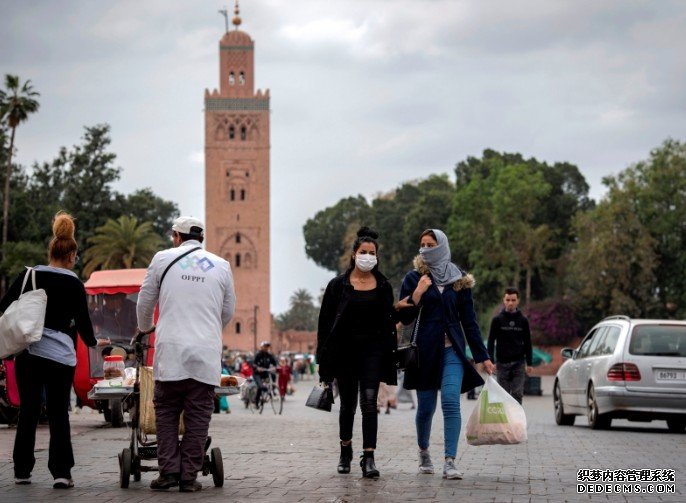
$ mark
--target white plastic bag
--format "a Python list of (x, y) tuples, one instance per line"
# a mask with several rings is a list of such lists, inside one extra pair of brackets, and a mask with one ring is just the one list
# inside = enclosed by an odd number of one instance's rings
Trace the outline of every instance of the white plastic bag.
[[(36, 289), (35, 276), (35, 269), (27, 268), (19, 298), (11, 303), (0, 319), (0, 358), (5, 358), (23, 351), (31, 344), (41, 339), (43, 331), (47, 302), (46, 292), (42, 289)], [(30, 275), (32, 290), (23, 293)]]
[(497, 383), (495, 377), (489, 376), (483, 389), (480, 394), (475, 408), (469, 418), (466, 430), (466, 439), (468, 444), (473, 445), (517, 444), (527, 440), (527, 422), (523, 407)]

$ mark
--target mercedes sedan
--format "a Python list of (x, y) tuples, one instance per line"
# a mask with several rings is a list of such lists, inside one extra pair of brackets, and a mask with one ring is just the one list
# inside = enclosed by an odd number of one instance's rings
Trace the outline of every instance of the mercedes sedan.
[(562, 355), (566, 360), (557, 372), (553, 391), (555, 418), (557, 425), (573, 425), (577, 415), (586, 415), (591, 429), (609, 428), (613, 419), (622, 418), (632, 421), (666, 420), (669, 431), (683, 433), (686, 429), (686, 322), (673, 320), (655, 320), (633, 319), (623, 316), (613, 316), (600, 321), (585, 337), (577, 349), (568, 348), (562, 349)]

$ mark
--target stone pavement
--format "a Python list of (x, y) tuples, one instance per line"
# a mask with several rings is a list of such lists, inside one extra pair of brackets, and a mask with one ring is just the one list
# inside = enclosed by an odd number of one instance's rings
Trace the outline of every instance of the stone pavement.
[[(76, 488), (66, 491), (53, 490), (47, 467), (47, 426), (40, 427), (36, 467), (31, 486), (17, 486), (13, 483), (11, 453), (14, 431), (0, 425), (0, 503), (16, 503), (30, 501), (108, 502), (273, 501), (283, 502), (426, 501), (504, 502), (553, 501), (686, 501), (686, 435), (668, 434), (664, 422), (642, 423), (615, 421), (611, 431), (591, 431), (583, 418), (577, 418), (577, 427), (561, 427), (554, 424), (550, 378), (544, 378), (544, 395), (540, 397), (525, 396), (525, 407), (529, 421), (529, 442), (514, 446), (468, 446), (462, 436), (458, 449), (458, 468), (464, 472), (464, 480), (443, 480), (440, 473), (442, 462), (442, 423), (440, 411), (435, 415), (431, 451), (438, 471), (434, 476), (417, 474), (414, 414), (405, 403), (389, 415), (381, 414), (377, 461), (382, 477), (377, 480), (363, 480), (357, 464), (350, 475), (338, 475), (337, 406), (331, 414), (304, 407), (304, 401), (314, 381), (299, 382), (297, 393), (287, 399), (282, 417), (267, 411), (262, 415), (249, 413), (236, 398), (231, 398), (232, 414), (214, 415), (211, 427), (213, 445), (222, 449), (226, 480), (223, 488), (213, 488), (211, 477), (199, 477), (206, 488), (200, 493), (152, 492), (148, 487), (154, 473), (144, 473), (141, 483), (131, 481), (129, 489), (119, 489), (117, 453), (128, 445), (129, 430), (104, 427), (99, 415), (85, 413), (72, 415), (76, 466), (73, 472)], [(577, 470), (585, 468), (614, 469), (664, 468), (676, 470), (676, 493), (640, 497), (633, 494), (576, 494)], [(463, 426), (476, 403), (463, 398)], [(353, 446), (356, 451), (362, 446), (358, 412)]]

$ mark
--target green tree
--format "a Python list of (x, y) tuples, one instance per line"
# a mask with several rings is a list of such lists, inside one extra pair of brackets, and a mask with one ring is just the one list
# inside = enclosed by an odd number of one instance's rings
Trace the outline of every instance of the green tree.
[[(482, 158), (470, 157), (456, 165), (456, 192), (449, 232), (456, 262), (476, 272), (480, 285), (477, 296), (486, 305), (490, 305), (492, 299), (500, 297), (502, 287), (513, 282), (518, 285), (523, 280), (527, 298), (541, 298), (551, 295), (562, 295), (561, 275), (556, 273), (565, 264), (563, 256), (575, 240), (571, 219), (578, 212), (592, 207), (593, 203), (588, 197), (588, 185), (576, 166), (569, 163), (557, 163), (550, 165), (533, 158), (524, 158), (520, 153), (502, 153), (488, 149), (483, 151)], [(513, 233), (521, 237), (515, 248), (511, 239)], [(501, 178), (501, 174), (513, 169), (509, 175)], [(517, 178), (522, 172), (524, 177), (524, 183)], [(527, 222), (523, 228), (520, 222)], [(527, 187), (530, 180), (534, 184)]]
[(392, 192), (373, 199), (370, 223), (380, 234), (379, 266), (395, 288), (399, 288), (403, 277), (412, 267), (412, 260), (418, 254), (420, 234), (427, 228), (436, 228), (445, 229), (451, 210), (451, 203), (455, 188), (446, 175), (432, 175), (425, 179), (404, 183)]
[(622, 172), (616, 177), (606, 177), (603, 182), (613, 191), (622, 191), (631, 202), (631, 209), (653, 238), (654, 242), (654, 250), (658, 258), (658, 263), (654, 271), (658, 287), (656, 290), (659, 301), (656, 316), (682, 318), (686, 317), (686, 227), (686, 143), (668, 139), (659, 147), (650, 152), (649, 158), (635, 164)]
[(348, 250), (350, 244), (345, 242), (344, 238), (349, 227), (359, 226), (360, 222), (366, 220), (365, 215), (369, 214), (369, 205), (362, 195), (343, 199), (334, 205), (316, 213), (314, 217), (307, 220), (303, 229), (305, 241), (305, 253), (318, 265), (333, 272), (339, 272), (341, 258)]
[(178, 204), (165, 200), (154, 194), (151, 188), (142, 188), (126, 196), (120, 196), (120, 207), (118, 211), (119, 214), (134, 217), (140, 222), (151, 222), (154, 231), (161, 236), (165, 236), (171, 227), (173, 220), (179, 216)]
[[(2, 242), (3, 250), (8, 238), (10, 199), (10, 184), (12, 177), (12, 161), (16, 131), (19, 124), (26, 121), (31, 113), (35, 113), (39, 107), (39, 103), (36, 99), (40, 94), (34, 90), (29, 79), (22, 86), (18, 76), (7, 74), (5, 78), (5, 90), (0, 90), (0, 120), (6, 122), (11, 131), (8, 152), (6, 156), (6, 165), (3, 196), (3, 225)], [(3, 275), (1, 288), (4, 293), (4, 277)]]
[(110, 219), (102, 226), (96, 229), (97, 234), (87, 240), (91, 246), (87, 249), (84, 255), (85, 264), (83, 273), (85, 277), (89, 277), (92, 272), (98, 269), (110, 269), (147, 267), (154, 254), (163, 247), (163, 240), (153, 231), (151, 222), (146, 222), (139, 225), (136, 217), (121, 216), (116, 221)]
[[(455, 194), (453, 212), (448, 226), (452, 244), (458, 251), (457, 255), (465, 257), (478, 278), (489, 287), (487, 293), (498, 298), (507, 284), (519, 286), (523, 271), (525, 276), (525, 304), (531, 300), (531, 279), (534, 272), (546, 266), (551, 232), (548, 226), (535, 222), (535, 213), (539, 202), (547, 196), (550, 188), (540, 171), (525, 163), (504, 165), (489, 171), (485, 179), (482, 172), (475, 173), (466, 184), (459, 187)], [(481, 298), (487, 304), (487, 298)]]
[(4, 277), (14, 277), (24, 270), (25, 266), (29, 264), (33, 265), (35, 264), (46, 263), (47, 251), (47, 246), (38, 243), (21, 241), (23, 242), (9, 242), (4, 246), (2, 262), (0, 264), (0, 270)]
[(622, 314), (634, 317), (649, 317), (655, 313), (657, 284), (655, 273), (659, 258), (654, 250), (656, 242), (638, 216), (635, 203), (628, 193), (615, 187), (593, 210), (579, 213), (574, 220), (575, 231), (578, 236), (578, 242), (570, 254), (567, 280), (571, 296), (580, 307), (577, 311), (584, 317), (586, 326), (607, 315)]
[(299, 289), (294, 292), (290, 299), (290, 306), (288, 311), (277, 316), (275, 322), (278, 329), (282, 331), (289, 330), (312, 331), (317, 330), (319, 308), (315, 306), (311, 295), (306, 289)]

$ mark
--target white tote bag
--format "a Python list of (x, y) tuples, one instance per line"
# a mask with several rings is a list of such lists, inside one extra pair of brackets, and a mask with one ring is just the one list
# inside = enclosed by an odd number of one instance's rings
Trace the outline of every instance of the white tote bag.
[(466, 439), (468, 444), (473, 445), (518, 444), (527, 440), (527, 421), (523, 407), (506, 391), (501, 387), (493, 376), (489, 376), (485, 385), (479, 396), (478, 401), (468, 420), (466, 431)]
[[(22, 286), (20, 297), (11, 304), (0, 318), (0, 358), (5, 358), (23, 351), (31, 344), (41, 339), (44, 325), (47, 302), (47, 295), (44, 289), (36, 289), (34, 268), (28, 268)], [(23, 293), (30, 274), (32, 289)]]

